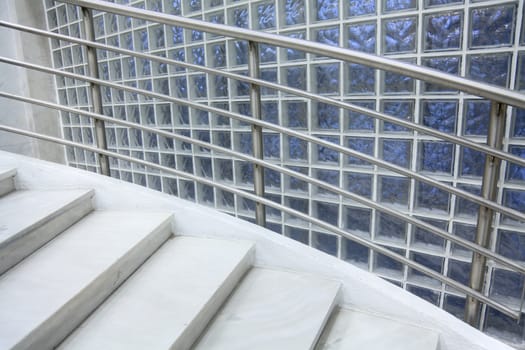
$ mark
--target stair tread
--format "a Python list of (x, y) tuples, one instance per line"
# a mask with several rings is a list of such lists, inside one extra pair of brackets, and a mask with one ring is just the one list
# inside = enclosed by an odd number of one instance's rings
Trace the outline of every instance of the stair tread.
[(194, 348), (195, 349), (285, 349), (289, 350), (298, 349), (312, 349), (316, 342), (335, 304), (340, 287), (340, 282), (325, 279), (310, 275), (284, 271), (278, 271), (260, 268), (254, 268), (247, 275), (217, 315)]
[(439, 334), (431, 330), (381, 316), (344, 308), (340, 308), (334, 314), (321, 337), (317, 350), (359, 350), (363, 349), (376, 350), (437, 350)]
[[(216, 291), (231, 272), (253, 249), (253, 243), (241, 241), (230, 241), (179, 236), (169, 241), (162, 247), (137, 271), (69, 337), (65, 340), (60, 349), (143, 349), (150, 348), (169, 349), (186, 329), (205, 305), (213, 298)], [(214, 309), (212, 314), (207, 316), (208, 321), (213, 317)], [(251, 262), (247, 262), (246, 270)]]
[[(152, 213), (117, 211), (105, 211), (92, 213), (68, 229), (0, 277), (0, 340), (0, 349), (10, 348), (17, 344), (31, 332), (57, 313), (66, 308), (65, 304), (71, 302), (103, 272), (125, 256), (127, 252), (148, 237), (150, 233), (171, 220), (172, 213)], [(74, 308), (71, 312), (77, 312)]]
[(5, 168), (1, 166), (0, 167), (0, 181), (16, 176), (17, 171), (13, 168)]
[(12, 192), (0, 198), (0, 246), (6, 244), (36, 227), (40, 226), (51, 216), (55, 216), (65, 208), (81, 200), (91, 197), (95, 193), (91, 190), (23, 190)]

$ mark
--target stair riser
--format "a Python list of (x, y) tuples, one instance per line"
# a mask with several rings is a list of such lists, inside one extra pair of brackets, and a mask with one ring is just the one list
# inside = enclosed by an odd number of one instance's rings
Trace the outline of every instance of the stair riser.
[(254, 247), (249, 252), (225, 280), (219, 289), (218, 288), (213, 297), (201, 310), (171, 347), (172, 350), (185, 350), (190, 349), (191, 346), (198, 338), (226, 300), (235, 288), (239, 282), (252, 266), (254, 259)]
[(166, 220), (144, 239), (103, 273), (87, 287), (82, 290), (78, 295), (60, 308), (53, 316), (29, 334), (15, 346), (12, 350), (32, 349), (36, 350), (45, 349), (53, 349), (75, 329), (112, 293), (171, 236), (171, 220)]
[(0, 274), (2, 274), (54, 238), (63, 231), (77, 222), (93, 210), (91, 197), (86, 197), (79, 200), (70, 206), (66, 207), (60, 215), (56, 215), (39, 225), (35, 225), (35, 227), (27, 232), (23, 233), (15, 239), (0, 245)]
[(0, 196), (2, 196), (11, 192), (15, 190), (14, 178), (12, 177), (8, 177), (8, 178), (1, 180), (0, 181)]

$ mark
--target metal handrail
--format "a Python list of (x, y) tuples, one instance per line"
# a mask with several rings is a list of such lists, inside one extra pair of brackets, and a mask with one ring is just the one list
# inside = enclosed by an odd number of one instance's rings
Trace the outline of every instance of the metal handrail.
[(353, 235), (337, 227), (327, 223), (321, 220), (274, 202), (272, 200), (252, 194), (240, 189), (218, 183), (214, 181), (185, 172), (147, 161), (86, 145), (51, 136), (41, 134), (0, 124), (0, 131), (5, 131), (15, 133), (21, 135), (61, 144), (65, 146), (75, 147), (98, 154), (101, 153), (108, 157), (115, 158), (138, 164), (154, 169), (201, 183), (216, 188), (227, 191), (245, 198), (258, 202), (309, 222), (316, 226), (338, 234), (342, 237), (346, 238), (399, 262), (400, 262), (464, 293), (475, 298), (480, 301), (509, 316), (518, 319), (520, 312), (498, 302), (493, 300), (479, 292), (433, 270), (423, 265), (413, 261), (375, 243), (369, 241), (357, 235)]

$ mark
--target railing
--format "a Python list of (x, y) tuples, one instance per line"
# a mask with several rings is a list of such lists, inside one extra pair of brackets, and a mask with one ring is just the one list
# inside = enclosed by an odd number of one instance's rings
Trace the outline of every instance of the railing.
[[(88, 82), (91, 88), (92, 112), (0, 91), (1, 97), (85, 116), (95, 121), (97, 147), (1, 125), (0, 130), (11, 132), (89, 151), (98, 154), (101, 172), (108, 176), (110, 172), (110, 158), (125, 160), (217, 188), (256, 202), (256, 223), (265, 226), (265, 207), (271, 207), (360, 244), (458, 290), (468, 296), (464, 320), (475, 326), (479, 320), (480, 302), (518, 320), (522, 315), (523, 296), (520, 309), (516, 310), (487, 296), (484, 288), (487, 259), (512, 271), (525, 275), (525, 265), (494, 252), (490, 248), (493, 215), (497, 213), (525, 223), (525, 214), (497, 202), (497, 188), (502, 160), (525, 168), (525, 159), (501, 150), (507, 105), (525, 109), (525, 96), (519, 93), (421, 67), (359, 52), (281, 36), (210, 23), (94, 0), (63, 0), (68, 3), (81, 6), (85, 27), (86, 39), (80, 39), (0, 20), (0, 26), (86, 46), (90, 76), (82, 75), (0, 56), (0, 62), (46, 73)], [(491, 100), (490, 124), (486, 145), (382, 113), (328, 97), (260, 79), (258, 47), (260, 43), (300, 50), (395, 73), (462, 91)], [(439, 180), (311, 135), (261, 120), (261, 86), (362, 114), (407, 128), (432, 137), (481, 152), (486, 155), (481, 195), (476, 195), (445, 183)], [(337, 151), (340, 155), (351, 156), (470, 201), (479, 205), (476, 239), (474, 243), (393, 208), (320, 180), (263, 159), (263, 128)], [(265, 198), (264, 169), (269, 169), (324, 189), (343, 198), (352, 200), (415, 226), (473, 251), (470, 285), (466, 286), (449, 277), (394, 252), (374, 242), (323, 221)], [(215, 34), (249, 41), (249, 76), (97, 43), (94, 35), (92, 9)], [(141, 58), (245, 82), (250, 85), (251, 117), (180, 98), (99, 79), (96, 49), (112, 51), (118, 54)], [(186, 136), (102, 115), (102, 100), (100, 90), (102, 86), (138, 94), (208, 112), (252, 125), (253, 154), (249, 155)], [(158, 134), (254, 164), (254, 195), (237, 188), (189, 173), (107, 150), (104, 122)]]

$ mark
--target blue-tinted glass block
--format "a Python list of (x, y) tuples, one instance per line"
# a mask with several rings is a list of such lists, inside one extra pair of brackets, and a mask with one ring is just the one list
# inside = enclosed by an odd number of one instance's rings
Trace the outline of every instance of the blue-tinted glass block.
[(514, 109), (512, 136), (517, 137), (524, 137), (525, 135), (525, 110), (523, 109)]
[(323, 103), (317, 103), (317, 127), (321, 129), (333, 129), (338, 130), (340, 126), (339, 108), (335, 106)]
[(186, 77), (177, 77), (173, 80), (175, 81), (176, 93), (177, 93), (176, 96), (182, 98), (187, 98), (188, 94), (187, 83)]
[(245, 41), (234, 41), (236, 64), (240, 65), (247, 64), (248, 62), (248, 43)]
[(441, 293), (426, 288), (414, 286), (410, 285), (411, 286), (407, 286), (407, 290), (411, 293), (434, 305), (439, 305), (439, 294)]
[(212, 57), (213, 67), (225, 67), (226, 65), (226, 52), (225, 45), (223, 44), (215, 44), (217, 45), (212, 45), (211, 49), (212, 51)]
[(423, 101), (423, 125), (428, 126), (434, 129), (451, 134), (456, 132), (456, 124), (458, 104), (454, 101)]
[(411, 141), (407, 140), (382, 139), (382, 158), (386, 161), (402, 167), (409, 168), (411, 161)]
[(415, 0), (388, 0), (384, 1), (384, 11), (386, 12), (403, 10), (412, 9), (416, 9), (417, 7), (417, 1)]
[(248, 28), (249, 26), (249, 22), (248, 9), (246, 8), (237, 8), (233, 10), (233, 25), (242, 28)]
[(465, 304), (465, 299), (464, 297), (460, 297), (453, 295), (446, 295), (443, 307), (446, 311), (450, 313), (456, 317), (462, 320), (463, 320), (464, 316)]
[(237, 176), (237, 178), (241, 183), (251, 185), (253, 184), (253, 165), (254, 164), (242, 162), (244, 163), (241, 163), (240, 167), (238, 167), (240, 176)]
[(473, 55), (468, 55), (468, 77), (479, 81), (504, 87), (508, 87), (510, 63), (512, 54), (508, 53), (501, 54)]
[[(277, 83), (277, 69), (275, 68), (269, 68), (271, 69), (267, 69), (261, 70), (260, 74), (260, 78), (263, 80), (274, 83)], [(265, 87), (261, 87), (261, 93), (263, 96), (268, 95), (276, 95), (277, 91), (274, 89), (269, 88)]]
[[(339, 163), (339, 153), (335, 150), (331, 148), (323, 146), (324, 145), (317, 145), (317, 157), (318, 161), (323, 162)], [(319, 137), (319, 138), (332, 143), (339, 144), (339, 137), (335, 137), (323, 136), (324, 137)]]
[(184, 29), (181, 27), (173, 26), (172, 28), (171, 26), (172, 38), (172, 43), (175, 45), (184, 43)]
[(525, 191), (516, 190), (510, 189), (504, 189), (503, 196), (503, 203), (504, 205), (522, 212), (525, 211)]
[(208, 205), (213, 206), (215, 202), (215, 198), (214, 191), (213, 187), (205, 185), (202, 185), (199, 198), (199, 202)]
[[(467, 199), (458, 196), (456, 200), (456, 215), (468, 218), (476, 219), (479, 211), (479, 205)], [(460, 189), (479, 196), (481, 193), (480, 186), (476, 185), (469, 185), (461, 184), (457, 186)]]
[(278, 108), (278, 104), (274, 102), (263, 102), (262, 105), (262, 117), (264, 121), (270, 122), (274, 124), (278, 124), (278, 116), (279, 111)]
[(459, 3), (463, 3), (464, 0), (426, 0), (426, 6), (428, 7), (432, 6), (436, 6), (448, 4)]
[(264, 134), (263, 137), (263, 141), (264, 157), (267, 158), (271, 158), (280, 159), (280, 138), (278, 134)]
[[(289, 176), (289, 189), (292, 190), (296, 191), (307, 192), (308, 190), (308, 183), (304, 181), (291, 176), (290, 178)], [(302, 174), (304, 175), (308, 175), (308, 168), (300, 167), (296, 167), (290, 166), (289, 169)]]
[[(506, 175), (508, 180), (517, 181), (525, 181), (525, 167), (520, 166), (509, 162)], [(509, 152), (514, 155), (518, 156), (525, 159), (525, 147), (521, 146), (509, 146)]]
[(215, 97), (224, 97), (228, 96), (228, 80), (226, 77), (222, 76), (215, 76), (213, 77), (214, 81), (214, 89)]
[(350, 231), (359, 233), (363, 235), (370, 236), (371, 215), (372, 213), (371, 209), (355, 207), (345, 207), (346, 221), (345, 228)]
[[(348, 148), (370, 156), (374, 155), (374, 138), (359, 138), (355, 137), (357, 138), (352, 138), (348, 139)], [(357, 165), (368, 166), (371, 164), (356, 157), (348, 156), (348, 163), (352, 165)]]
[(485, 157), (484, 153), (465, 147), (461, 147), (461, 158), (460, 167), (461, 175), (466, 176), (478, 176), (478, 177), (483, 175), (484, 166), (485, 162)]
[(308, 245), (309, 243), (309, 237), (308, 230), (292, 227), (287, 227), (287, 234), (290, 238)]
[(375, 53), (376, 47), (376, 25), (374, 21), (369, 23), (364, 23), (349, 25), (348, 28), (348, 47), (351, 49), (369, 53)]
[[(414, 111), (414, 100), (388, 100), (383, 102), (383, 112), (389, 115), (405, 121), (410, 121), (413, 119)], [(383, 122), (383, 130), (387, 132), (409, 132), (410, 129), (388, 122)]]
[(516, 10), (516, 5), (513, 4), (505, 6), (497, 6), (482, 8), (475, 8), (470, 11), (471, 34), (469, 46), (472, 47), (496, 46), (512, 45), (514, 40), (514, 30)]
[[(443, 257), (425, 254), (419, 253), (412, 253), (412, 259), (413, 261), (423, 265), (428, 268), (440, 273), (442, 273), (444, 259)], [(410, 271), (414, 275), (427, 276), (422, 273), (414, 269)]]
[[(442, 251), (445, 247), (445, 240), (437, 235), (419, 227), (415, 226), (413, 227), (412, 242), (413, 246), (422, 249), (436, 251)], [(443, 221), (429, 219), (423, 218), (418, 218), (429, 224), (443, 230), (447, 230), (447, 222)]]
[(359, 64), (348, 64), (348, 92), (352, 94), (375, 94), (375, 75), (376, 69)]
[(295, 67), (291, 67), (285, 68), (286, 70), (286, 76), (287, 84), (288, 86), (302, 90), (306, 90), (306, 67), (304, 66), (297, 66)]
[[(476, 232), (476, 226), (458, 223), (454, 223), (453, 232), (456, 236), (463, 238), (472, 242), (476, 241), (475, 240)], [(460, 245), (456, 244), (452, 244), (452, 252), (456, 255), (462, 255), (464, 256), (470, 254), (470, 251), (466, 248)]]
[(192, 48), (192, 53), (193, 63), (199, 65), (204, 66), (205, 64), (205, 59), (204, 48), (202, 47), (195, 47), (197, 48)]
[(143, 30), (139, 32), (139, 43), (138, 47), (143, 51), (147, 51), (149, 49), (148, 34), (147, 30)]
[(485, 325), (485, 331), (486, 333), (495, 335), (497, 337), (501, 337), (502, 334), (505, 334), (505, 338), (510, 339), (514, 339), (519, 340), (523, 339), (523, 335), (525, 331), (523, 322), (517, 323), (515, 319), (508, 316), (492, 308), (487, 307)]
[[(265, 168), (264, 170), (265, 188), (267, 188), (280, 189), (281, 185), (281, 175), (279, 172), (269, 169)], [(270, 207), (267, 208), (267, 213), (270, 215), (276, 216), (280, 216), (279, 211), (278, 211), (274, 209), (270, 209)], [(269, 210), (275, 210), (275, 213), (271, 214)], [(272, 201), (276, 202), (278, 201), (274, 200)]]
[(368, 264), (369, 258), (369, 249), (364, 246), (347, 239), (343, 239), (344, 245), (344, 259), (351, 262), (359, 264)]
[(486, 136), (488, 132), (488, 128), (490, 112), (490, 101), (482, 100), (466, 100), (465, 114), (464, 133), (466, 135), (473, 135)]
[(420, 144), (420, 154), (419, 158), (420, 162), (420, 170), (425, 171), (448, 173), (452, 173), (452, 169), (454, 154), (454, 148), (452, 143), (429, 141), (422, 141)]
[(335, 256), (337, 256), (337, 252), (338, 240), (337, 236), (333, 235), (316, 232), (315, 235), (315, 241), (313, 246), (317, 249), (318, 249), (328, 254)]
[(124, 33), (126, 34), (122, 34), (121, 39), (122, 37), (121, 41), (123, 44), (123, 46), (125, 49), (132, 50), (134, 49), (133, 38), (131, 34), (132, 33)]
[(397, 204), (406, 206), (408, 203), (410, 183), (407, 178), (394, 177), (388, 176), (380, 176), (379, 182), (380, 188), (379, 194), (381, 202), (392, 204)]
[(372, 192), (372, 182), (373, 178), (371, 174), (355, 173), (347, 173), (346, 176), (346, 181), (347, 187), (346, 185), (348, 191), (364, 197), (371, 198)]
[(307, 128), (307, 106), (306, 102), (287, 102), (285, 111), (287, 112), (286, 120), (285, 125), (291, 128)]
[(326, 222), (331, 225), (338, 226), (338, 220), (339, 214), (338, 209), (340, 207), (336, 204), (323, 202), (315, 202), (315, 206), (317, 214), (317, 217), (321, 220)]
[[(375, 120), (371, 117), (361, 113), (352, 111), (347, 112), (348, 121), (347, 126), (349, 130), (374, 131), (374, 126)], [(375, 101), (352, 101), (352, 104), (361, 107), (369, 109), (375, 111)]]
[(145, 60), (141, 60), (142, 69), (141, 71), (141, 75), (144, 76), (150, 76), (151, 74), (151, 62), (147, 60), (143, 59)]
[(204, 36), (204, 33), (202, 31), (192, 30), (191, 35), (191, 40), (194, 41), (199, 41), (203, 40)]
[[(178, 61), (184, 62), (185, 60), (185, 50), (183, 49), (177, 49), (179, 50), (175, 50), (172, 52), (172, 56), (173, 60)], [(175, 69), (177, 71), (184, 71), (184, 68), (179, 66), (176, 66)]]
[(259, 47), (260, 62), (263, 63), (269, 63), (276, 62), (277, 56), (277, 50), (275, 46), (271, 46), (263, 44), (262, 43)]
[[(246, 82), (242, 81), (237, 81), (236, 83), (237, 91), (237, 95), (240, 96), (245, 96), (249, 95), (250, 91), (250, 84)], [(240, 74), (245, 75), (246, 75), (245, 71)]]
[(285, 20), (285, 25), (292, 25), (305, 23), (305, 5), (304, 0), (285, 0), (284, 8)]
[(216, 163), (218, 164), (218, 169), (219, 179), (225, 181), (233, 181), (233, 162), (230, 160), (216, 159)]
[[(375, 261), (374, 271), (379, 272), (383, 274), (395, 275), (397, 276), (402, 275), (403, 268), (403, 264), (389, 257), (379, 253), (375, 253), (376, 256)], [(399, 255), (405, 257), (405, 253), (403, 249), (388, 248)]]
[(449, 260), (448, 269), (447, 275), (454, 280), (463, 284), (468, 286), (471, 267), (471, 263), (453, 260)]
[(524, 281), (525, 277), (518, 273), (511, 271), (496, 269), (494, 271), (490, 292), (490, 296), (498, 298), (510, 298), (520, 300)]
[(290, 160), (295, 160), (306, 161), (307, 159), (307, 149), (308, 145), (307, 141), (306, 141), (293, 137), (290, 136), (288, 139), (288, 155)]
[(370, 14), (375, 14), (376, 10), (376, 0), (350, 0), (349, 3), (348, 11), (348, 15), (351, 17), (356, 16), (360, 16)]
[(524, 52), (520, 52), (518, 58), (518, 65), (516, 75), (516, 89), (519, 90), (525, 90), (525, 54)]
[(276, 24), (275, 15), (275, 4), (271, 3), (265, 3), (257, 6), (258, 24), (258, 29), (266, 29), (275, 28)]
[(447, 212), (449, 208), (450, 204), (450, 194), (447, 192), (422, 182), (417, 182), (417, 203), (416, 205), (418, 209), (431, 210), (437, 210)]
[[(303, 51), (295, 49), (289, 48), (287, 48), (286, 51), (288, 60), (301, 60), (306, 58), (306, 53)], [(297, 39), (304, 40), (306, 39), (306, 35), (305, 32), (298, 32), (294, 33), (288, 34), (289, 37)]]
[(103, 63), (99, 63), (99, 71), (102, 78), (102, 79), (107, 80), (109, 80), (109, 67), (107, 62), (101, 62)]
[(339, 46), (339, 27), (331, 27), (327, 28), (324, 28), (316, 30), (316, 34), (315, 37), (317, 42), (328, 45), (333, 46)]
[(404, 221), (390, 215), (383, 213), (377, 212), (377, 218), (378, 222), (376, 228), (376, 239), (384, 240), (402, 243), (406, 242), (406, 237), (407, 225)]
[(210, 7), (214, 7), (218, 6), (223, 5), (223, 0), (210, 0), (209, 5)]
[[(316, 178), (321, 181), (333, 186), (338, 187), (339, 187), (339, 182), (340, 180), (339, 175), (339, 171), (335, 170), (317, 169), (316, 172)], [(329, 190), (319, 187), (317, 187), (318, 193), (321, 194), (330, 194), (334, 193)]]
[(153, 38), (152, 38), (155, 48), (164, 48), (165, 46), (165, 40), (164, 31), (164, 27), (158, 27), (153, 30)]
[(325, 20), (334, 19), (338, 18), (339, 14), (339, 0), (317, 0), (317, 6), (316, 19), (320, 21), (321, 20)]
[(308, 214), (309, 210), (309, 203), (308, 199), (304, 199), (291, 197), (287, 197), (288, 205), (290, 208), (305, 214)]
[(426, 51), (439, 50), (457, 50), (461, 48), (463, 12), (461, 10), (456, 12), (449, 12), (426, 16), (424, 17), (425, 25), (425, 41), (424, 48)]
[(409, 77), (394, 73), (386, 71), (383, 74), (384, 78), (383, 91), (386, 93), (402, 94), (405, 93), (413, 93), (415, 88), (415, 84), (414, 79)]
[(406, 18), (385, 20), (384, 25), (384, 44), (383, 49), (385, 53), (391, 53), (414, 52), (416, 48), (417, 38), (417, 17), (408, 17)]
[(212, 162), (210, 158), (197, 158), (199, 167), (200, 173), (199, 175), (206, 178), (213, 178)]
[(316, 87), (318, 93), (339, 93), (339, 64), (335, 63), (336, 64), (328, 64), (318, 65), (315, 67)]
[(249, 133), (241, 133), (239, 134), (238, 147), (240, 148), (237, 150), (243, 153), (251, 155), (252, 153), (252, 135)]
[(201, 10), (201, 1), (199, 0), (189, 0), (189, 7), (190, 11), (196, 11)]
[(197, 98), (202, 98), (207, 97), (207, 91), (206, 76), (204, 75), (193, 76), (194, 97)]
[(224, 147), (230, 149), (231, 147), (231, 136), (229, 131), (226, 131), (222, 132), (218, 132), (216, 133), (215, 142), (218, 146)]
[(525, 235), (522, 233), (506, 230), (498, 230), (498, 241), (496, 247), (496, 252), (504, 256), (514, 260), (525, 261), (525, 250), (522, 248), (525, 247)]

